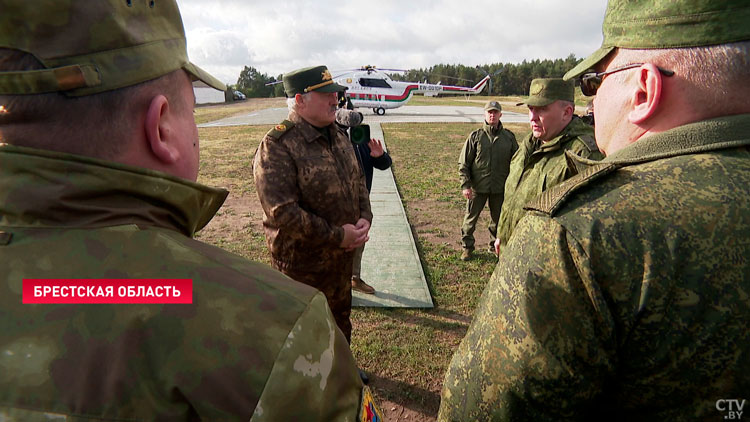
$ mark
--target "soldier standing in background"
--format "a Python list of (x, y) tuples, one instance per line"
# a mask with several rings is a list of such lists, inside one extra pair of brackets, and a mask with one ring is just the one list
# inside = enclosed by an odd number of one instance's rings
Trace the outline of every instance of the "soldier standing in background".
[(290, 109), (288, 119), (275, 127), (262, 140), (255, 155), (254, 168), (255, 185), (264, 213), (263, 223), (271, 259), (272, 266), (296, 280), (321, 290), (326, 296), (337, 323), (349, 342), (351, 338), (351, 275), (354, 250), (367, 242), (372, 215), (365, 180), (356, 160), (352, 146), (345, 133), (334, 124), (338, 100), (337, 93), (346, 89), (334, 82), (326, 66), (315, 66), (283, 74), (283, 81)]
[(603, 46), (566, 74), (565, 78), (579, 77), (584, 95), (595, 95), (596, 139), (607, 156), (601, 163), (577, 159), (580, 174), (545, 193), (526, 207), (529, 211), (516, 228), (485, 291), (468, 332), (454, 356), (444, 382), (439, 421), (516, 420), (555, 421), (573, 420), (704, 421), (740, 419), (750, 391), (750, 212), (750, 48), (750, 5), (747, 1), (661, 0), (644, 1), (610, 0), (605, 17)]
[(459, 172), (461, 179), (462, 194), (467, 201), (465, 214), (462, 226), (462, 252), (461, 259), (466, 262), (471, 258), (474, 248), (475, 240), (473, 234), (481, 212), (487, 202), (489, 204), (491, 220), (488, 228), (491, 238), (489, 245), (490, 250), (494, 251), (493, 246), (497, 230), (498, 221), (503, 203), (503, 191), (506, 179), (509, 173), (509, 167), (511, 159), (518, 148), (515, 136), (512, 132), (504, 128), (501, 123), (502, 109), (500, 103), (496, 101), (489, 101), (485, 106), (485, 121), (482, 128), (477, 129), (470, 134), (464, 144), (459, 159)]
[[(345, 338), (336, 327), (323, 294), (264, 266), (190, 238), (207, 224), (227, 196), (227, 191), (196, 184), (199, 164), (199, 140), (194, 118), (193, 79), (223, 90), (223, 84), (188, 61), (182, 21), (175, 0), (153, 2), (116, 0), (39, 2), (0, 0), (0, 229), (0, 421), (72, 420), (269, 421), (293, 420), (350, 421), (372, 412), (370, 391), (363, 386)], [(193, 302), (185, 304), (23, 304), (21, 293), (27, 279), (80, 279), (83, 286), (103, 277), (114, 279), (191, 279)]]
[(505, 184), (504, 191), (506, 202), (501, 213), (495, 249), (499, 253), (500, 247), (508, 242), (516, 224), (524, 214), (524, 206), (543, 192), (576, 174), (576, 168), (568, 163), (567, 154), (571, 153), (581, 157), (593, 160), (600, 160), (603, 156), (596, 145), (593, 128), (574, 114), (574, 83), (557, 78), (542, 78), (531, 81), (529, 98), (517, 105), (528, 105), (531, 131), (519, 144), (519, 151), (513, 158), (509, 175)]

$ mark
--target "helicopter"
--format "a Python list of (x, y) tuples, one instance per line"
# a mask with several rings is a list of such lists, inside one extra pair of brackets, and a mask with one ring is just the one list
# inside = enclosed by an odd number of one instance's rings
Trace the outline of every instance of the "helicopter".
[(379, 69), (374, 66), (367, 65), (357, 69), (353, 69), (338, 75), (333, 78), (335, 82), (348, 88), (344, 94), (347, 100), (354, 107), (372, 108), (373, 112), (379, 115), (384, 115), (386, 109), (393, 109), (406, 105), (415, 93), (421, 93), (427, 96), (436, 96), (440, 94), (474, 95), (480, 93), (490, 79), (489, 74), (472, 87), (467, 87), (427, 83), (394, 81), (383, 71), (403, 71), (396, 69)]

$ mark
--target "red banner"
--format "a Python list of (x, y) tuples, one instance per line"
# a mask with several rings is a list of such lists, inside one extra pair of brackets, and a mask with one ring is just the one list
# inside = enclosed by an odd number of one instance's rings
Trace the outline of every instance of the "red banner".
[(23, 279), (23, 304), (188, 304), (192, 303), (192, 279)]

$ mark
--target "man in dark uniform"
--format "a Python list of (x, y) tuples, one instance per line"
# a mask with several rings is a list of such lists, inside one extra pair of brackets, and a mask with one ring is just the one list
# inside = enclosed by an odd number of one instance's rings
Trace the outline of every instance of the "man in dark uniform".
[(334, 124), (338, 100), (337, 93), (345, 88), (335, 83), (325, 65), (296, 70), (283, 75), (283, 81), (290, 109), (288, 119), (269, 131), (262, 141), (255, 155), (254, 174), (257, 192), (264, 211), (263, 223), (273, 266), (292, 278), (321, 290), (326, 296), (337, 323), (347, 338), (351, 340), (351, 284), (353, 252), (368, 240), (368, 234), (372, 217), (365, 179), (356, 160), (352, 146), (345, 133)]
[[(365, 176), (368, 195), (371, 190), (375, 168), (386, 171), (392, 164), (391, 158), (381, 142), (375, 138), (365, 139), (358, 139), (350, 135), (357, 160)], [(341, 97), (339, 101), (339, 108), (336, 113), (336, 123), (348, 133), (355, 127), (361, 126), (363, 119), (363, 114), (352, 109), (350, 99)], [(355, 250), (352, 273), (351, 284), (352, 289), (367, 294), (375, 294), (375, 288), (361, 279), (361, 265), (365, 244)]]

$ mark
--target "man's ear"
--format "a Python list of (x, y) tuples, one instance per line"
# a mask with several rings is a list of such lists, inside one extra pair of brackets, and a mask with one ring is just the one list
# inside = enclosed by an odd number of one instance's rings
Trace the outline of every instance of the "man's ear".
[(637, 79), (631, 99), (632, 105), (628, 117), (629, 121), (634, 124), (641, 124), (655, 114), (659, 107), (663, 90), (664, 77), (656, 66), (650, 63), (644, 63), (637, 71)]
[(565, 106), (563, 109), (563, 115), (564, 119), (571, 118), (572, 118), (573, 115), (575, 110), (575, 106), (570, 104), (570, 103), (565, 102)]
[(298, 93), (294, 96), (297, 107), (299, 107), (304, 104), (304, 102), (303, 95)]
[(151, 99), (147, 112), (145, 122), (145, 129), (146, 139), (152, 153), (160, 162), (167, 164), (171, 164), (175, 162), (179, 159), (179, 152), (172, 138), (173, 131), (171, 125), (172, 124), (170, 107), (168, 99), (163, 95), (157, 95)]

